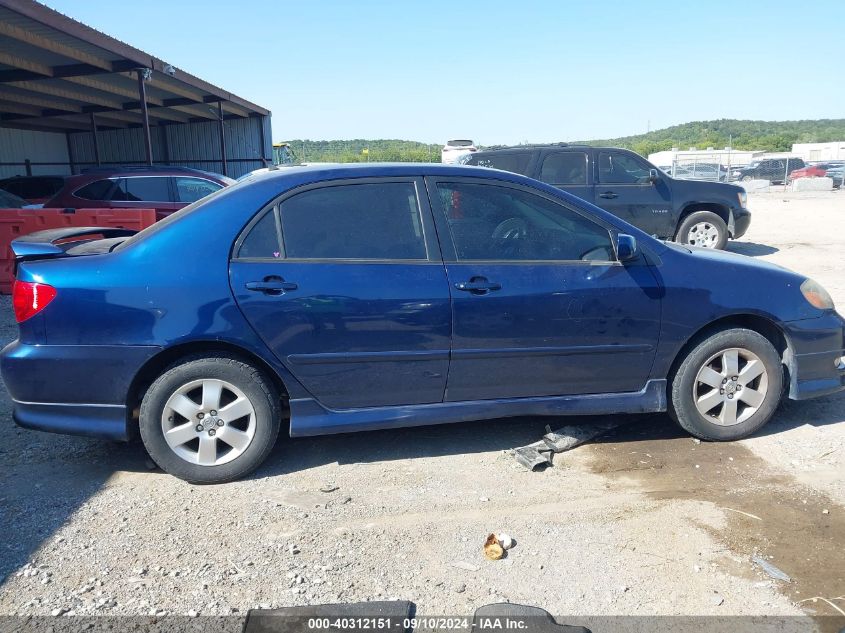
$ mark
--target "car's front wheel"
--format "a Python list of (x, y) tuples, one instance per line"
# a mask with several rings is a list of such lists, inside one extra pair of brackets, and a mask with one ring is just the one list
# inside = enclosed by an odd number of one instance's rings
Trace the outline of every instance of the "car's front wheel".
[(751, 434), (763, 426), (773, 415), (780, 401), (783, 390), (783, 368), (777, 351), (769, 340), (755, 331), (739, 328), (718, 332), (702, 341), (689, 352), (671, 378), (669, 412), (679, 425), (696, 437), (708, 440), (736, 440)]
[(193, 483), (221, 483), (241, 478), (256, 468), (267, 458), (275, 443), (280, 427), (279, 399), (271, 381), (255, 367), (234, 358), (214, 356), (186, 359), (163, 373), (147, 390), (140, 408), (140, 431), (143, 442), (152, 459), (166, 472)]
[(722, 249), (726, 246), (728, 239), (728, 231), (727, 226), (723, 219), (713, 212), (707, 211), (696, 211), (684, 218), (678, 230), (676, 241), (685, 244), (707, 248)]

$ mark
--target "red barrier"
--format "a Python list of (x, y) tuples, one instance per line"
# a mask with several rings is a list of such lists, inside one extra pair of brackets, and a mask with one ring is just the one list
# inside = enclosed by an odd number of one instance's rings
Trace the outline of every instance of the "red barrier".
[(81, 226), (97, 226), (140, 230), (156, 222), (156, 213), (154, 209), (93, 209), (78, 209), (71, 213), (63, 209), (0, 209), (0, 294), (7, 294), (11, 292), (11, 284), (13, 280), (14, 258), (10, 246), (11, 241), (21, 236), (46, 229)]

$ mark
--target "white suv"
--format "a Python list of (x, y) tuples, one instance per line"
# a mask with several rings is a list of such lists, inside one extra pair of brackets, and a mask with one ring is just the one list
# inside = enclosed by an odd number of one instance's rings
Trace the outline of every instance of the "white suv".
[(441, 151), (441, 162), (445, 164), (454, 164), (460, 162), (459, 158), (478, 150), (474, 145), (472, 140), (449, 140)]

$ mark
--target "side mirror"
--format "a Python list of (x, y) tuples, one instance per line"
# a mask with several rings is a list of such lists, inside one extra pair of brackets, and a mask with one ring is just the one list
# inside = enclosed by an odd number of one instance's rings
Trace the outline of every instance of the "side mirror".
[(627, 234), (621, 233), (617, 235), (617, 259), (621, 262), (626, 262), (637, 258), (638, 254), (638, 250), (636, 238)]
[(655, 183), (660, 179), (658, 170), (652, 167), (649, 171), (649, 175), (648, 179), (650, 183), (654, 184)]

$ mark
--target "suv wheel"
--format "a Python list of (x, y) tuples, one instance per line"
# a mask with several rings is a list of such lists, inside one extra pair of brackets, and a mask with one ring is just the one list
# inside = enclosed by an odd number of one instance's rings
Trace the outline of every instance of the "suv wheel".
[(140, 431), (143, 442), (150, 456), (164, 471), (192, 483), (222, 483), (240, 478), (257, 468), (266, 458), (274, 446), (280, 427), (278, 397), (271, 383), (259, 370), (234, 358), (222, 357), (198, 357), (181, 362), (165, 371), (150, 387), (143, 398), (140, 411)]
[(687, 355), (671, 379), (669, 413), (680, 426), (696, 437), (707, 440), (736, 440), (751, 434), (763, 426), (773, 415), (780, 401), (783, 389), (783, 369), (777, 352), (769, 340), (758, 333), (748, 329), (731, 329), (716, 333), (700, 343)]
[(724, 220), (714, 213), (709, 211), (697, 211), (692, 213), (683, 220), (678, 230), (676, 240), (681, 243), (707, 248), (723, 249), (728, 242), (728, 231)]

